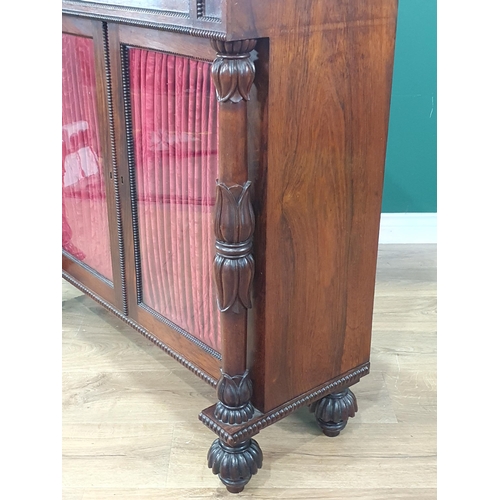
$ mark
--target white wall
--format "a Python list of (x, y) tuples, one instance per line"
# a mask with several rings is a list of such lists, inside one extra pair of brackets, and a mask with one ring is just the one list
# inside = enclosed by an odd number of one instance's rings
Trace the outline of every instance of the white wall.
[(381, 218), (379, 244), (414, 243), (437, 243), (437, 213), (382, 213)]

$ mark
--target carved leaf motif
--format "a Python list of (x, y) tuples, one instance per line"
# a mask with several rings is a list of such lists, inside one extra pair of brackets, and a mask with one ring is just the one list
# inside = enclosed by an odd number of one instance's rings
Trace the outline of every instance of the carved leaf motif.
[(243, 100), (248, 101), (250, 98), (250, 92), (255, 76), (255, 67), (250, 58), (250, 52), (255, 48), (256, 40), (252, 39), (245, 40), (236, 40), (228, 42), (217, 40), (211, 40), (212, 46), (219, 53), (212, 65), (212, 76), (217, 92), (217, 99), (221, 102), (239, 102)]
[[(236, 236), (238, 223), (237, 221), (238, 213), (238, 202), (230, 188), (221, 183), (217, 183), (216, 190), (216, 200), (215, 227), (214, 225), (216, 240), (228, 243), (237, 243), (238, 241)], [(233, 189), (241, 190), (241, 186), (235, 186)]]
[(238, 387), (235, 380), (229, 377), (224, 376), (218, 388), (218, 396), (221, 401), (228, 406), (235, 407), (240, 405), (239, 400)]
[(238, 277), (239, 284), (238, 285), (238, 296), (241, 302), (245, 308), (249, 309), (252, 307), (251, 296), (251, 286), (253, 281), (254, 273), (254, 261), (252, 255), (249, 254), (245, 259), (245, 265), (239, 268)]
[(227, 406), (232, 407), (237, 407), (248, 403), (252, 395), (252, 383), (247, 369), (243, 375), (230, 376), (230, 375), (223, 373), (217, 387), (218, 399)]
[(234, 425), (239, 425), (250, 420), (254, 414), (254, 408), (250, 401), (252, 394), (252, 383), (247, 369), (243, 375), (237, 375), (233, 376), (223, 373), (217, 386), (217, 393), (219, 401), (216, 405), (214, 412), (215, 418), (224, 423)]
[(242, 242), (245, 241), (251, 237), (253, 233), (255, 225), (255, 218), (252, 205), (250, 199), (250, 193), (249, 189), (252, 182), (248, 181), (244, 186), (238, 201), (238, 241)]
[(218, 295), (217, 299), (219, 309), (223, 312), (228, 311), (235, 302), (238, 297), (239, 272), (237, 260), (231, 259), (227, 259), (217, 254), (214, 260), (214, 275), (216, 283)]
[(250, 200), (250, 194), (249, 189), (252, 183), (248, 180), (244, 186), (237, 185), (229, 187), (222, 183), (217, 183), (216, 188), (215, 225), (215, 236), (217, 240), (232, 244), (244, 242), (252, 236), (254, 229), (255, 220), (252, 206)]
[(219, 310), (224, 312), (230, 309), (239, 301), (244, 307), (248, 309), (252, 307), (251, 296), (251, 286), (254, 275), (254, 260), (250, 254), (238, 259), (228, 259), (216, 254), (214, 261), (214, 274), (217, 290), (217, 299)]
[(255, 76), (255, 68), (253, 63), (249, 58), (237, 59), (223, 58), (221, 57), (216, 59), (212, 65), (212, 77), (216, 88), (218, 100), (224, 102), (230, 101), (236, 103), (242, 100), (248, 101), (250, 98), (250, 92)]
[(244, 186), (236, 185), (229, 187), (222, 183), (217, 183), (216, 190), (216, 200), (214, 229), (217, 242), (227, 245), (233, 245), (230, 249), (240, 251), (239, 255), (232, 255), (224, 254), (224, 249), (219, 249), (214, 260), (214, 276), (217, 288), (218, 304), (219, 309), (224, 312), (232, 308), (234, 312), (239, 312), (239, 304), (246, 308), (251, 308), (251, 286), (254, 274), (254, 260), (250, 253), (250, 245), (247, 250), (238, 250), (238, 245), (248, 242), (251, 238), (254, 230), (255, 220), (250, 198), (250, 190), (251, 182), (247, 181)]

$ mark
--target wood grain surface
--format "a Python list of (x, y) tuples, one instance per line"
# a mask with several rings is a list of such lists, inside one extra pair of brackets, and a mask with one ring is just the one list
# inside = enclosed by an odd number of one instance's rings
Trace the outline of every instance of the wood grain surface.
[[(429, 500), (436, 497), (436, 247), (432, 245), (387, 245), (379, 248), (374, 314), (371, 373), (352, 388), (358, 400), (359, 411), (338, 438), (329, 439), (324, 436), (305, 407), (259, 434), (258, 440), (264, 454), (264, 466), (237, 498), (276, 499), (298, 499)], [(215, 436), (198, 421), (198, 412), (216, 401), (215, 391), (117, 318), (63, 281), (63, 496), (64, 500), (159, 499), (233, 498), (206, 465), (206, 452)]]
[[(256, 207), (256, 233), (253, 247), (256, 266), (255, 322), (255, 355), (249, 364), (254, 387), (253, 403), (258, 410), (266, 412), (303, 393), (369, 361), (378, 233), (381, 205), (394, 45), (396, 6), (394, 1), (352, 2), (295, 1), (277, 2), (264, 15), (266, 2), (255, 0), (251, 2), (231, 2), (227, 5), (241, 10), (241, 19), (253, 22), (259, 34), (269, 35), (267, 157), (266, 175), (255, 182), (260, 206)], [(265, 231), (258, 227), (265, 216)]]

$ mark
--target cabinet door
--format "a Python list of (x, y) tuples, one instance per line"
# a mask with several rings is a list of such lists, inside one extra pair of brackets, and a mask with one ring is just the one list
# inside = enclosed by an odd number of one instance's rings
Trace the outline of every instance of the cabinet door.
[(102, 40), (102, 23), (63, 16), (62, 51), (62, 226), (63, 270), (73, 278), (114, 306), (122, 309), (120, 262), (112, 160), (107, 105), (105, 59)]
[(177, 34), (124, 26), (108, 25), (113, 81), (122, 83), (115, 102), (116, 122), (122, 122), (121, 141), (128, 147), (119, 147), (121, 173), (128, 183), (121, 191), (123, 211), (130, 214), (130, 222), (124, 225), (126, 260), (127, 292), (130, 316), (153, 333), (175, 351), (216, 378), (219, 376), (220, 328), (212, 270), (215, 247), (213, 223), (218, 156), (217, 151), (217, 100), (210, 73), (214, 53), (208, 40)]

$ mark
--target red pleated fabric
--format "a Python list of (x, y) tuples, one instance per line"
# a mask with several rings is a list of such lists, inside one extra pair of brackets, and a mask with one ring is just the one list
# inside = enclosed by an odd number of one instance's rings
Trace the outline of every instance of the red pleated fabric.
[(99, 141), (96, 101), (96, 87), (93, 45), (92, 39), (66, 34), (62, 34), (62, 88), (63, 94), (62, 109), (62, 248), (79, 260), (85, 263), (103, 276), (111, 280), (112, 274), (108, 219), (102, 163), (101, 149)]
[(130, 84), (135, 160), (135, 168), (143, 302), (156, 311), (216, 350), (220, 350), (219, 317), (216, 308), (215, 292), (212, 279), (212, 263), (214, 255), (213, 216), (217, 167), (217, 103), (208, 63), (153, 51), (131, 48), (129, 52)]

